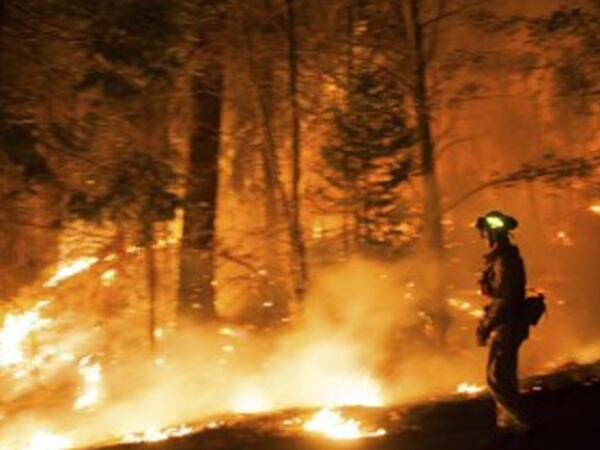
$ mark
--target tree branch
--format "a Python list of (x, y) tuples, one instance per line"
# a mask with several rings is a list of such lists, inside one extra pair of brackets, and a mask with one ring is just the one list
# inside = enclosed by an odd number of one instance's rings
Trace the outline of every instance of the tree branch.
[(421, 23), (421, 27), (424, 28), (453, 16), (473, 7), (476, 7), (490, 0), (479, 0), (472, 3), (470, 3), (446, 12), (431, 18)]

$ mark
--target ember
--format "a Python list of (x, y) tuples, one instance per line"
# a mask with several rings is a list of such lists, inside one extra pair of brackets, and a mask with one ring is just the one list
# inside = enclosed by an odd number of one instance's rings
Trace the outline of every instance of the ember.
[(471, 316), (477, 318), (481, 318), (484, 314), (483, 310), (475, 307), (468, 301), (463, 301), (453, 298), (448, 299), (448, 304), (454, 308), (464, 312)]
[(101, 278), (100, 276), (103, 285), (106, 286), (111, 286), (114, 281), (117, 275), (117, 271), (114, 269), (110, 269), (101, 274)]

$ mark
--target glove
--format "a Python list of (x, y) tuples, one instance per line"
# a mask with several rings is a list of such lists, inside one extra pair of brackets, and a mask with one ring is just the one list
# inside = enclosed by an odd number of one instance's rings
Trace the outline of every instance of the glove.
[(478, 283), (480, 287), (480, 291), (482, 295), (486, 297), (490, 297), (491, 295), (491, 289), (488, 281), (484, 279), (480, 279)]
[(481, 324), (479, 324), (476, 330), (476, 331), (477, 346), (486, 347), (489, 336), (489, 331)]

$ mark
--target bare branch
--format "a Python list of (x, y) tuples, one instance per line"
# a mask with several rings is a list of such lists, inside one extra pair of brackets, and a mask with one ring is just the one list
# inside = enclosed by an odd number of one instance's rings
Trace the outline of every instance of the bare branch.
[(421, 27), (425, 28), (436, 23), (463, 12), (468, 9), (478, 6), (489, 1), (490, 0), (479, 0), (472, 3), (466, 4), (459, 7), (436, 16), (429, 19), (421, 23)]
[(471, 189), (452, 202), (443, 209), (443, 213), (450, 211), (475, 195), (491, 187), (509, 187), (521, 182), (525, 182), (544, 181), (550, 183), (555, 183), (569, 179), (589, 177), (595, 169), (600, 166), (600, 151), (596, 151), (587, 156), (564, 158), (559, 158), (552, 154), (544, 156), (541, 160), (534, 163), (528, 163), (524, 164), (517, 170), (488, 181)]
[(440, 159), (449, 149), (455, 146), (463, 143), (468, 142), (483, 136), (483, 134), (476, 134), (478, 135), (473, 135), (465, 137), (460, 138), (456, 138), (450, 141), (443, 145), (438, 146), (437, 150), (436, 159)]

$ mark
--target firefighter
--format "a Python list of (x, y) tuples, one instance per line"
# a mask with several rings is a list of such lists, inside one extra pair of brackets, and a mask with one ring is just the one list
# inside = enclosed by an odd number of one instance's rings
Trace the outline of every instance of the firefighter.
[(518, 388), (517, 368), (519, 348), (529, 335), (529, 324), (524, 314), (526, 275), (523, 261), (518, 248), (510, 241), (510, 232), (518, 227), (517, 220), (498, 211), (493, 211), (478, 219), (476, 227), (487, 241), (490, 250), (484, 257), (485, 264), (480, 283), (482, 293), (490, 300), (477, 328), (477, 343), (482, 346), (490, 345), (487, 367), (487, 383), (496, 404), (496, 423), (501, 430), (521, 432), (527, 431), (530, 427), (522, 406)]

